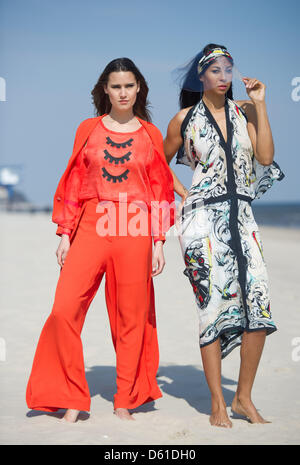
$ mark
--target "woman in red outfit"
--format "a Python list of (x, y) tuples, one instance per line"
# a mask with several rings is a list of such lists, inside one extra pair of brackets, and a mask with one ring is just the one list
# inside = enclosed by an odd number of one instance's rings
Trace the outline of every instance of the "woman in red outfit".
[[(152, 277), (161, 273), (165, 264), (163, 250), (164, 234), (174, 222), (175, 210), (172, 175), (165, 160), (161, 133), (150, 121), (147, 105), (148, 88), (143, 76), (130, 59), (123, 58), (114, 60), (105, 68), (92, 92), (94, 102), (98, 116), (83, 121), (77, 129), (72, 155), (55, 193), (52, 220), (58, 224), (56, 233), (61, 239), (56, 255), (61, 268), (52, 311), (43, 328), (36, 351), (26, 393), (28, 408), (52, 412), (62, 408), (67, 409), (63, 419), (74, 423), (81, 410), (90, 411), (90, 395), (85, 375), (81, 337), (81, 333), (87, 311), (100, 285), (103, 275), (106, 275), (105, 294), (113, 342), (116, 353), (117, 391), (114, 397), (114, 413), (122, 419), (134, 419), (128, 410), (161, 397), (161, 393), (156, 381), (159, 358), (155, 316), (154, 295)], [(155, 246), (152, 250), (152, 235)]]

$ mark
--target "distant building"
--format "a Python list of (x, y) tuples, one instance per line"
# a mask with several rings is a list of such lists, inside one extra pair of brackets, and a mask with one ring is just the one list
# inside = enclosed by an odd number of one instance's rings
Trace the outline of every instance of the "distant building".
[(21, 176), (18, 172), (24, 166), (20, 165), (0, 165), (0, 211), (24, 212), (28, 212), (33, 213), (40, 211), (41, 212), (50, 213), (52, 210), (52, 206), (39, 207), (28, 200), (25, 194), (18, 189), (17, 188), (21, 180)]
[(20, 169), (20, 165), (2, 165), (0, 168), (0, 209), (8, 211), (34, 211), (34, 205), (30, 203), (24, 194), (16, 189), (20, 181), (20, 174), (18, 174), (17, 169)]
[(20, 180), (20, 176), (10, 168), (8, 167), (2, 167), (4, 168), (0, 168), (0, 187), (7, 191), (7, 200), (9, 201), (13, 198), (14, 187), (18, 184)]

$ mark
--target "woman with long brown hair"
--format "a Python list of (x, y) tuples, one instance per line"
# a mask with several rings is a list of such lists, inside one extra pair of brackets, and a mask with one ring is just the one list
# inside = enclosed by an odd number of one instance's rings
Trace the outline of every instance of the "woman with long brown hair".
[[(90, 411), (90, 394), (85, 376), (81, 333), (87, 311), (100, 285), (102, 278), (106, 275), (105, 294), (113, 342), (116, 353), (117, 391), (114, 397), (114, 413), (122, 419), (134, 419), (128, 411), (162, 396), (156, 380), (159, 359), (152, 278), (162, 272), (165, 263), (163, 251), (164, 234), (174, 222), (174, 206), (173, 179), (163, 153), (163, 141), (160, 131), (151, 123), (147, 105), (148, 88), (145, 79), (132, 61), (127, 58), (120, 58), (109, 63), (101, 75), (92, 92), (93, 100), (98, 116), (82, 121), (77, 130), (72, 155), (55, 193), (52, 220), (58, 224), (56, 233), (61, 239), (57, 252), (57, 259), (61, 268), (52, 311), (43, 328), (38, 344), (27, 388), (26, 397), (28, 408), (52, 412), (62, 408), (67, 409), (63, 420), (75, 422), (81, 410)], [(152, 252), (152, 235), (155, 247)]]

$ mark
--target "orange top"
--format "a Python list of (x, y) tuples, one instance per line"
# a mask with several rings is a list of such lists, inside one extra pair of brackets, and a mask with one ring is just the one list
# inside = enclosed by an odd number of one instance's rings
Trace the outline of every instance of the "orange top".
[[(153, 143), (153, 139), (145, 127), (145, 122), (141, 120), (142, 126), (136, 131), (124, 133), (113, 131), (105, 127), (101, 116), (94, 125), (87, 139), (75, 158), (64, 184), (64, 207), (59, 217), (57, 234), (71, 234), (75, 227), (78, 216), (78, 209), (85, 199), (98, 197), (99, 201), (103, 200), (122, 201), (122, 196), (126, 202), (139, 201), (145, 202), (153, 210), (153, 201), (166, 201), (170, 203), (174, 201), (173, 184), (172, 176), (164, 157), (156, 148)], [(166, 208), (166, 216), (170, 221), (167, 227), (163, 218), (164, 214), (159, 218), (159, 231), (154, 232), (154, 243), (158, 240), (165, 240), (164, 232), (174, 223), (173, 209)]]

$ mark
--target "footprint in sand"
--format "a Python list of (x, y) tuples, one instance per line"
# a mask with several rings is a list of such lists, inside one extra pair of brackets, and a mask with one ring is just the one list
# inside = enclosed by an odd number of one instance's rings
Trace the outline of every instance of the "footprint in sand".
[(186, 429), (183, 429), (183, 430), (176, 432), (169, 436), (171, 440), (172, 439), (177, 439), (184, 438), (190, 435), (190, 431)]

